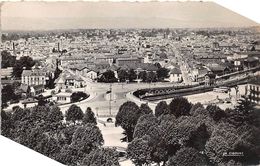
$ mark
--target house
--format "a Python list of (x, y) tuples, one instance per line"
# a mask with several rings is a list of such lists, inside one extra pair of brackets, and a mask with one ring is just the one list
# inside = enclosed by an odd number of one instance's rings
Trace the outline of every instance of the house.
[(214, 73), (210, 72), (208, 72), (205, 76), (204, 82), (206, 86), (210, 86), (215, 84), (215, 80), (216, 76)]
[(246, 94), (244, 95), (248, 96), (248, 97), (250, 101), (255, 103), (259, 105), (260, 103), (260, 78), (259, 76), (257, 77), (253, 80), (249, 81), (247, 85), (245, 86), (245, 90)]
[(46, 85), (46, 72), (40, 69), (34, 68), (36, 69), (28, 70), (23, 70), (22, 75), (22, 79), (21, 83), (23, 84), (30, 85), (28, 86), (33, 85)]
[(214, 74), (219, 76), (222, 75), (229, 73), (231, 70), (228, 66), (224, 66), (216, 63), (209, 63), (211, 64), (207, 64), (207, 66), (209, 70), (210, 71)]
[(71, 93), (67, 92), (61, 92), (52, 96), (52, 100), (58, 103), (70, 103), (71, 101)]
[(191, 77), (194, 82), (200, 82), (202, 78), (203, 81), (204, 80), (204, 76), (208, 73), (208, 69), (206, 67), (199, 65), (195, 66), (191, 71)]
[(55, 81), (56, 86), (56, 90), (66, 89), (69, 88), (73, 87), (74, 88), (78, 88), (83, 87), (85, 86), (85, 82), (80, 76), (76, 75), (63, 71), (60, 75)]
[(98, 72), (97, 72), (93, 70), (89, 70), (85, 75), (87, 77), (93, 80), (96, 80), (98, 76)]
[(30, 94), (30, 89), (29, 85), (23, 84), (21, 84), (19, 88), (16, 90), (15, 89), (15, 94), (20, 95), (25, 98), (29, 96)]
[(1, 78), (11, 78), (12, 77), (13, 67), (10, 67), (6, 68), (2, 68), (0, 69), (1, 71)]
[(42, 85), (34, 85), (30, 86), (30, 94), (31, 96), (35, 96), (39, 95), (44, 92), (44, 85), (40, 84)]
[(75, 76), (74, 81), (74, 87), (77, 88), (81, 88), (85, 86), (85, 83), (83, 79), (79, 76)]
[(56, 88), (57, 91), (61, 89), (65, 89), (66, 88), (65, 81), (64, 77), (61, 75), (59, 76), (61, 77), (59, 77), (55, 80)]
[(182, 73), (180, 69), (178, 68), (174, 68), (170, 70), (170, 75), (168, 79), (170, 82), (181, 82), (183, 80), (182, 75)]

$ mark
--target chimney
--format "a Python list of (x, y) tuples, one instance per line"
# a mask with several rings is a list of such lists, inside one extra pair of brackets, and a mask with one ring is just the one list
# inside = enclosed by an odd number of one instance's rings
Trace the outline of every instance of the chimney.
[(13, 52), (14, 56), (16, 56), (15, 43), (13, 41)]
[(58, 41), (58, 52), (60, 52), (60, 43)]

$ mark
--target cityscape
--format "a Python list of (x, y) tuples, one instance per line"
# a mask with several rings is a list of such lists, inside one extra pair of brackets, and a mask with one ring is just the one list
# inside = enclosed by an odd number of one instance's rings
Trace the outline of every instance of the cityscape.
[[(1, 134), (6, 137), (65, 165), (103, 166), (120, 165), (125, 166), (138, 165), (177, 166), (200, 165), (258, 165), (260, 160), (260, 144), (258, 139), (260, 132), (260, 98), (259, 94), (260, 80), (260, 28), (258, 24), (242, 26), (229, 27), (222, 26), (210, 27), (197, 27), (191, 23), (190, 26), (161, 28), (155, 27), (147, 28), (131, 26), (126, 28), (97, 27), (81, 28), (83, 27), (58, 29), (2, 30), (1, 35)], [(194, 8), (201, 2), (186, 2)], [(204, 2), (209, 9), (214, 5), (220, 10), (219, 6)]]

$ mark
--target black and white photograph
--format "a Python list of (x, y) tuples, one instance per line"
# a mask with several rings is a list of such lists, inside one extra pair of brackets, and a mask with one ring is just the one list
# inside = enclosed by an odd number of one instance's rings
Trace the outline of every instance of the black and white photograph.
[[(0, 157), (0, 165), (16, 166), (38, 165), (43, 161), (47, 161), (46, 166), (248, 166), (260, 165), (260, 20), (244, 16), (222, 5), (216, 1), (115, 2), (109, 1), (89, 2), (77, 1), (50, 2), (44, 1), (0, 2), (0, 6), (1, 98), (1, 134)], [(9, 160), (1, 156), (13, 156)], [(2, 144), (9, 145), (2, 148)], [(254, 11), (257, 15), (259, 11)]]

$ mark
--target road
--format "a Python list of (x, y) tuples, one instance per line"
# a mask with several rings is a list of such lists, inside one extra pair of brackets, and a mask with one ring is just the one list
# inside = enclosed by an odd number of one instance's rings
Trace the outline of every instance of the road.
[[(91, 99), (80, 101), (82, 102), (76, 103), (83, 111), (85, 111), (87, 107), (91, 107), (93, 111), (96, 115), (103, 116), (108, 116), (110, 113), (109, 107), (110, 101), (109, 102), (110, 95), (106, 94), (106, 93), (110, 88), (110, 84), (108, 83), (102, 83), (86, 82), (87, 86), (83, 89), (74, 89), (73, 91), (75, 90), (80, 91), (78, 90), (87, 91), (85, 92), (91, 94)], [(134, 91), (138, 89), (148, 88), (173, 86), (173, 83), (169, 83), (165, 82), (167, 83), (115, 83), (111, 84), (111, 97), (112, 95), (111, 102), (111, 114), (115, 116), (119, 108), (122, 104), (130, 99), (126, 97), (126, 94), (130, 92)], [(65, 111), (69, 108), (70, 104), (68, 105), (60, 106), (62, 112), (65, 113)]]

